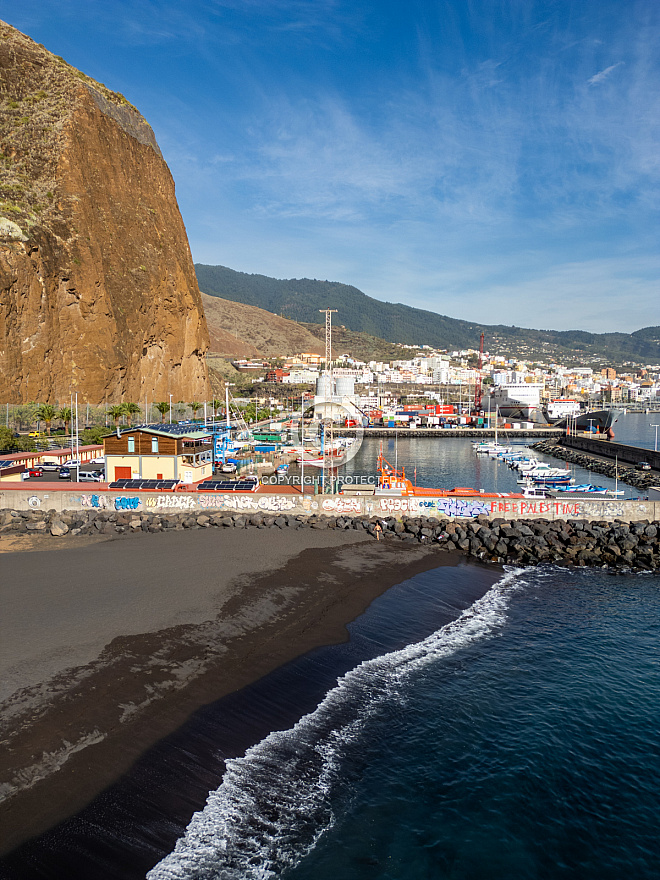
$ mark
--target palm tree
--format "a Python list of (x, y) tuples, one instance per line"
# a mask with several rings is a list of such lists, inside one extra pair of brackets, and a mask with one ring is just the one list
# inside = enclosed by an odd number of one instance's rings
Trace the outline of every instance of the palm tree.
[(54, 406), (50, 404), (41, 404), (36, 411), (36, 415), (38, 419), (45, 422), (48, 435), (51, 433), (51, 424), (53, 419), (56, 418), (56, 410)]
[(216, 416), (219, 408), (224, 405), (224, 402), (220, 400), (214, 398), (212, 401), (213, 415)]
[(111, 406), (108, 410), (109, 414), (114, 421), (116, 427), (118, 427), (120, 418), (124, 415), (125, 411), (123, 404)]
[(165, 418), (170, 409), (170, 404), (166, 400), (161, 402), (157, 403), (156, 402), (155, 407), (161, 415), (161, 423), (165, 423)]
[(197, 413), (203, 406), (203, 404), (197, 401), (189, 402), (189, 405), (192, 411), (193, 417), (195, 421)]
[(65, 433), (68, 434), (69, 432), (69, 426), (71, 422), (72, 418), (72, 411), (70, 407), (62, 407), (58, 412), (56, 417), (64, 422)]
[(141, 408), (137, 403), (133, 402), (128, 402), (123, 404), (124, 413), (126, 414), (127, 418), (128, 426), (131, 427), (132, 417), (141, 412)]

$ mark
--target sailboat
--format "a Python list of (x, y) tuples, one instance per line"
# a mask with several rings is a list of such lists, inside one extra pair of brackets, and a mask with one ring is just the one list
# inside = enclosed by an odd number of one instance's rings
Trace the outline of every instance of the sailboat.
[[(494, 442), (484, 441), (472, 444), (476, 454), (486, 454), (492, 457), (497, 457), (497, 456), (511, 451), (510, 447), (500, 445), (498, 441), (498, 411), (496, 407), (495, 426), (495, 435)], [(490, 420), (490, 411), (489, 413), (489, 422)]]

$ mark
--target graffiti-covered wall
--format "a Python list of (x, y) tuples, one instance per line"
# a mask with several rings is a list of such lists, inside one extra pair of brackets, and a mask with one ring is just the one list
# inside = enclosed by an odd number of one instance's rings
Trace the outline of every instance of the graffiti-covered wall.
[(230, 493), (182, 493), (140, 492), (128, 493), (106, 492), (79, 493), (66, 491), (46, 493), (26, 490), (0, 491), (0, 508), (19, 510), (108, 510), (120, 512), (177, 513), (185, 511), (239, 513), (276, 513), (391, 517), (417, 516), (472, 519), (482, 514), (491, 518), (516, 519), (523, 518), (609, 520), (619, 519), (627, 521), (660, 519), (660, 501), (637, 501), (592, 499), (571, 501), (468, 497), (454, 498), (332, 495), (318, 496), (292, 494)]

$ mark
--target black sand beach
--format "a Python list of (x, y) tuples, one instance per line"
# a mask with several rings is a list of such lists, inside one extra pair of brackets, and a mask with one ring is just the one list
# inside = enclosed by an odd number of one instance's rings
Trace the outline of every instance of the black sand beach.
[(425, 570), (456, 562), (454, 555), (421, 545), (376, 542), (363, 532), (252, 530), (188, 531), (150, 535), (133, 535), (80, 547), (72, 538), (64, 549), (1, 554), (3, 615), (0, 634), (3, 756), (0, 762), (2, 849), (4, 853), (75, 813), (128, 770), (148, 748), (180, 727), (194, 711), (242, 688), (317, 646), (344, 641), (348, 623), (389, 587)]

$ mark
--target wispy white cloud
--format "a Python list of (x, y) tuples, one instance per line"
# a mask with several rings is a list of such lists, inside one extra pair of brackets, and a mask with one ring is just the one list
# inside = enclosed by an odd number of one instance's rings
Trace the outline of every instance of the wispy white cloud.
[(616, 63), (607, 67), (591, 77), (586, 81), (591, 85), (596, 85), (600, 83), (606, 79), (613, 71), (624, 64), (623, 60)]

